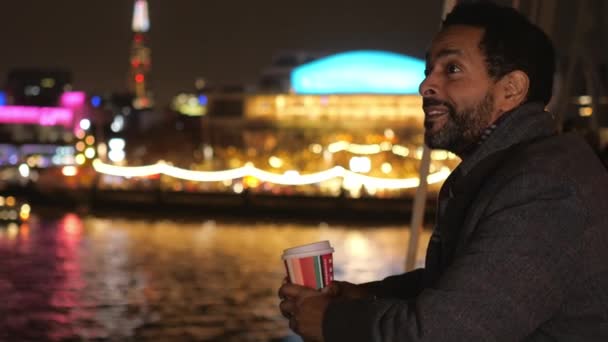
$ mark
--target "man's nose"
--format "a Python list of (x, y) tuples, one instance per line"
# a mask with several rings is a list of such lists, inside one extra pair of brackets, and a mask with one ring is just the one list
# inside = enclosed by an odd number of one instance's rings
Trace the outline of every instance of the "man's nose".
[(437, 94), (437, 83), (431, 73), (425, 77), (425, 78), (422, 82), (419, 87), (419, 93), (424, 97), (432, 96)]

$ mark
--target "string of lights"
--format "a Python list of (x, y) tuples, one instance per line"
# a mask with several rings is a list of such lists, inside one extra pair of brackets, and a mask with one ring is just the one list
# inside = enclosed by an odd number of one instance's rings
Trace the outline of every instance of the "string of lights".
[[(364, 155), (371, 155), (389, 151), (396, 155), (403, 157), (409, 157), (411, 152), (413, 157), (417, 159), (421, 159), (422, 149), (420, 148), (412, 153), (408, 147), (401, 145), (393, 144), (389, 142), (385, 142), (378, 144), (360, 144), (350, 143), (346, 141), (338, 141), (328, 145), (327, 150), (331, 153), (336, 153), (342, 151), (346, 151), (353, 154)], [(448, 160), (457, 159), (457, 156), (449, 152), (441, 150), (433, 150), (431, 157), (434, 160)]]
[[(407, 189), (417, 187), (420, 181), (417, 177), (405, 178), (382, 178), (363, 175), (338, 166), (324, 171), (302, 175), (297, 171), (288, 171), (282, 174), (277, 174), (256, 168), (251, 162), (240, 168), (218, 171), (198, 171), (179, 168), (162, 161), (152, 165), (142, 166), (120, 166), (107, 164), (96, 158), (92, 164), (96, 172), (108, 175), (124, 177), (147, 177), (161, 174), (183, 180), (202, 182), (226, 181), (248, 177), (255, 177), (261, 181), (283, 185), (303, 185), (316, 184), (337, 178), (341, 178), (346, 182), (356, 182), (368, 187), (387, 189)], [(450, 173), (449, 167), (441, 167), (438, 171), (429, 175), (427, 179), (428, 184), (433, 184), (441, 182), (447, 178)]]

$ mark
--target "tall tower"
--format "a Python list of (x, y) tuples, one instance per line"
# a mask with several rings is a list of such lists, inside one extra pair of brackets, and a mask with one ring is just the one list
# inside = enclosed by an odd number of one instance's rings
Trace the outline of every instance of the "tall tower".
[(129, 87), (134, 95), (133, 106), (137, 109), (143, 109), (152, 107), (153, 103), (151, 95), (148, 86), (148, 77), (151, 66), (150, 49), (147, 45), (148, 37), (148, 32), (150, 28), (150, 24), (148, 12), (148, 4), (146, 0), (135, 0), (132, 24), (133, 37), (130, 60), (129, 83)]

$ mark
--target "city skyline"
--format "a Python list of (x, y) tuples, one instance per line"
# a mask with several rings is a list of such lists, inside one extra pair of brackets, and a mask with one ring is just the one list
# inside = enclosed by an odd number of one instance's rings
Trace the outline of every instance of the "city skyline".
[[(193, 90), (196, 77), (205, 78), (210, 84), (255, 84), (263, 68), (271, 64), (272, 56), (283, 51), (337, 52), (363, 49), (386, 50), (421, 58), (430, 39), (438, 26), (441, 0), (409, 4), (405, 1), (389, 0), (372, 3), (360, 0), (348, 1), (293, 3), (288, 6), (276, 0), (269, 0), (262, 3), (241, 3), (239, 8), (227, 3), (205, 3), (193, 0), (170, 3), (150, 0), (150, 45), (152, 53), (151, 87), (160, 106), (166, 105), (170, 97), (180, 91)], [(73, 72), (75, 89), (91, 92), (113, 92), (126, 90), (130, 47), (132, 37), (131, 24), (133, 1), (80, 2), (73, 0), (62, 0), (58, 2), (31, 2), (7, 3), (0, 17), (0, 27), (5, 34), (5, 50), (0, 57), (0, 73), (4, 79), (10, 69), (20, 67), (65, 68)]]

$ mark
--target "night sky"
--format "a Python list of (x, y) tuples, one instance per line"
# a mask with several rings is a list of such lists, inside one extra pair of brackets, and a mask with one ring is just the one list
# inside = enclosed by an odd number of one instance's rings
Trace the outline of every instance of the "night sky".
[[(328, 0), (290, 1), (268, 0), (249, 1), (243, 0), (149, 0), (151, 21), (150, 44), (152, 51), (152, 65), (151, 84), (160, 104), (165, 104), (172, 95), (180, 91), (192, 90), (195, 77), (203, 77), (211, 84), (254, 84), (263, 68), (270, 64), (273, 54), (286, 50), (336, 52), (359, 49), (375, 49), (392, 51), (422, 58), (432, 36), (438, 28), (442, 0), (415, 1), (399, 0)], [(125, 91), (131, 38), (131, 19), (133, 0), (21, 0), (3, 2), (0, 12), (0, 29), (3, 41), (0, 57), (0, 75), (4, 80), (9, 69), (16, 67), (58, 67), (73, 71), (75, 89), (97, 92)]]

